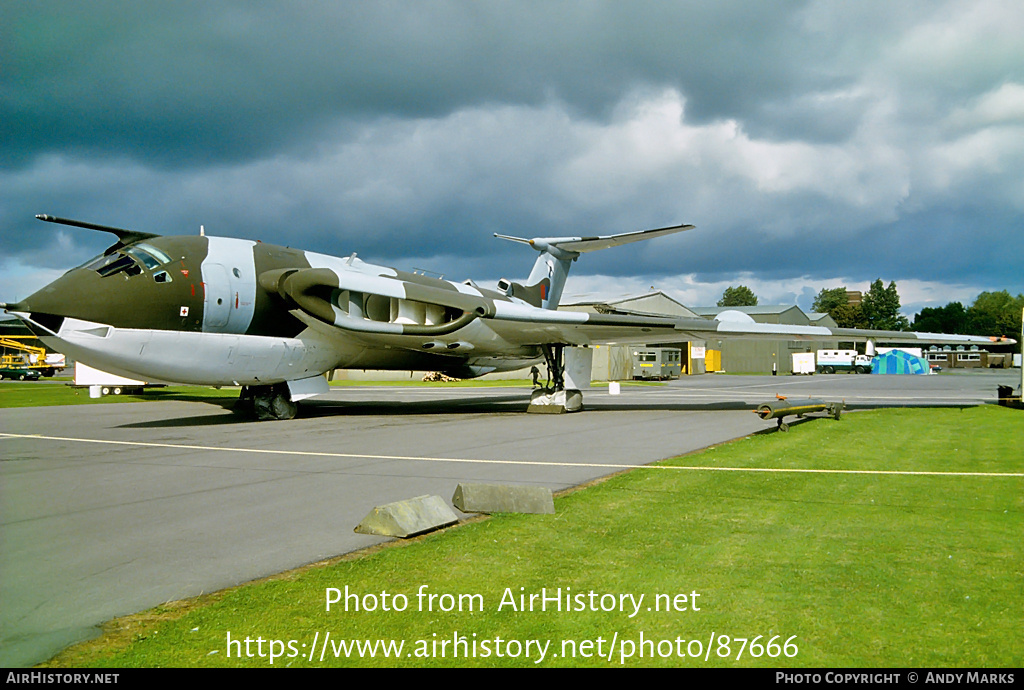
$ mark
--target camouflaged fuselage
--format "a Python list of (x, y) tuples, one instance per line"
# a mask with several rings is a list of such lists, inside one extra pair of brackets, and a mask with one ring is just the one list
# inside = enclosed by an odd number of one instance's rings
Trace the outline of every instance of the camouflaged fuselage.
[[(183, 382), (260, 384), (321, 373), (333, 367), (459, 371), (465, 376), (528, 364), (540, 355), (536, 347), (512, 344), (479, 322), (477, 316), (494, 313), (494, 301), (513, 303), (508, 296), (475, 287), (365, 263), (354, 256), (343, 259), (290, 248), (231, 238), (174, 236), (148, 238), (108, 252), (72, 270), (15, 306), (32, 328), (54, 348), (115, 371), (155, 379)], [(308, 280), (301, 291), (291, 287), (300, 277)], [(343, 326), (366, 322), (363, 332)]]

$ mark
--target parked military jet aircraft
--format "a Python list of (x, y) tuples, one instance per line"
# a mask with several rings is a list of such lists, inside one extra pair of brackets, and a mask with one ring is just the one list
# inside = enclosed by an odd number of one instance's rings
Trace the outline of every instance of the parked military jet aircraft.
[(501, 279), (493, 290), (369, 264), (353, 255), (341, 258), (245, 240), (202, 236), (163, 236), (41, 215), (40, 220), (112, 233), (118, 241), (101, 254), (18, 303), (0, 305), (23, 320), (46, 345), (84, 363), (117, 374), (153, 382), (242, 386), (241, 400), (261, 419), (288, 419), (296, 415), (296, 401), (328, 391), (323, 373), (336, 368), (440, 371), (461, 378), (521, 368), (546, 359), (552, 380), (551, 399), (565, 405), (563, 347), (615, 342), (657, 343), (737, 337), (805, 340), (877, 338), (891, 342), (990, 343), (992, 338), (732, 322), (724, 320), (570, 312), (556, 310), (572, 262), (582, 253), (659, 237), (693, 228), (687, 224), (599, 237), (500, 238), (525, 243), (540, 253), (525, 283)]

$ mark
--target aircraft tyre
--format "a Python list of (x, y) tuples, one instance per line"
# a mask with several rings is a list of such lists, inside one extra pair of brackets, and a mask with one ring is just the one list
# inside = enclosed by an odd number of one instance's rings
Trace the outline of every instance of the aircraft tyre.
[(282, 385), (272, 386), (245, 387), (236, 407), (236, 411), (251, 412), (259, 421), (278, 420), (286, 420), (294, 418), (297, 412), (297, 406), (295, 402), (291, 401), (287, 387)]
[(297, 407), (296, 403), (290, 400), (287, 393), (276, 393), (271, 400), (270, 407), (273, 419), (283, 420), (292, 419), (296, 416), (297, 411)]

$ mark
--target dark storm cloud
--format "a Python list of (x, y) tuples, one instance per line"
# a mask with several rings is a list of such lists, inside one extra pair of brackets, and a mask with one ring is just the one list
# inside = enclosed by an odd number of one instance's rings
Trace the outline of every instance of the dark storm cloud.
[(258, 157), (283, 148), (315, 144), (321, 127), (342, 117), (430, 117), (489, 102), (538, 104), (554, 97), (589, 117), (600, 117), (636, 84), (676, 87), (687, 94), (696, 121), (753, 113), (765, 99), (797, 97), (806, 90), (847, 78), (823, 70), (828, 32), (794, 50), (793, 35), (804, 36), (799, 15), (804, 3), (522, 2), (218, 3), (36, 2), (6, 5), (3, 35), (5, 50), (0, 126), (6, 164), (22, 164), (44, 151), (143, 157), (165, 164), (201, 164)]
[(152, 232), (227, 234), (442, 272), (452, 277), (522, 277), (534, 257), (520, 245), (495, 241), (492, 232), (524, 236), (609, 233), (693, 221), (699, 229), (658, 243), (585, 256), (575, 274), (644, 275), (644, 290), (659, 277), (693, 275), (711, 285), (750, 273), (785, 284), (778, 294), (805, 296), (808, 281), (894, 279), (962, 283), (1018, 291), (1024, 163), (1024, 11), (1012, 2), (808, 2), (700, 2), (170, 2), (6, 3), (0, 17), (0, 241), (4, 290), (23, 276), (76, 264), (110, 243), (105, 235), (44, 225), (31, 217), (44, 212)]

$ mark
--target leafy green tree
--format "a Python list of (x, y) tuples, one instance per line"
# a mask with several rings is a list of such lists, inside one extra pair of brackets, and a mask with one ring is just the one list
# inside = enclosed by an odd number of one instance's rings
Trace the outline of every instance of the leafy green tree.
[[(1013, 337), (1021, 333), (1021, 318), (1024, 307), (1024, 294), (1020, 294), (1014, 299), (1007, 290), (995, 292), (981, 292), (970, 307), (966, 309), (960, 302), (952, 302), (939, 308), (924, 308), (914, 319), (913, 330), (929, 332)], [(1019, 345), (1013, 348), (1019, 349)]]
[(900, 331), (909, 329), (908, 319), (900, 313), (900, 300), (895, 282), (891, 280), (887, 288), (880, 279), (876, 279), (871, 285), (869, 291), (864, 295), (861, 308), (869, 328), (881, 330)]
[(1011, 337), (1021, 332), (1021, 319), (1024, 306), (1024, 294), (1020, 294), (1014, 299), (1007, 290), (996, 292), (981, 292), (967, 311), (967, 324), (968, 332), (972, 334), (993, 336), (1004, 335)]
[(741, 285), (736, 287), (730, 287), (726, 288), (721, 299), (717, 302), (717, 306), (722, 307), (749, 306), (756, 306), (758, 303), (758, 299), (751, 289), (745, 286)]
[(834, 316), (833, 311), (841, 306), (848, 304), (848, 298), (845, 286), (836, 288), (822, 288), (815, 299), (812, 308), (812, 312), (825, 313)]
[(935, 333), (964, 334), (968, 333), (967, 311), (960, 302), (951, 302), (943, 307), (929, 308), (923, 308), (919, 314), (915, 315), (912, 330), (917, 331)]
[(830, 314), (838, 327), (845, 328), (860, 328), (858, 329), (871, 328), (865, 317), (861, 305), (853, 305), (846, 303), (837, 307)]
[(867, 328), (868, 325), (860, 305), (853, 305), (849, 304), (846, 287), (839, 287), (835, 288), (823, 288), (816, 297), (811, 311), (829, 314), (840, 328)]

